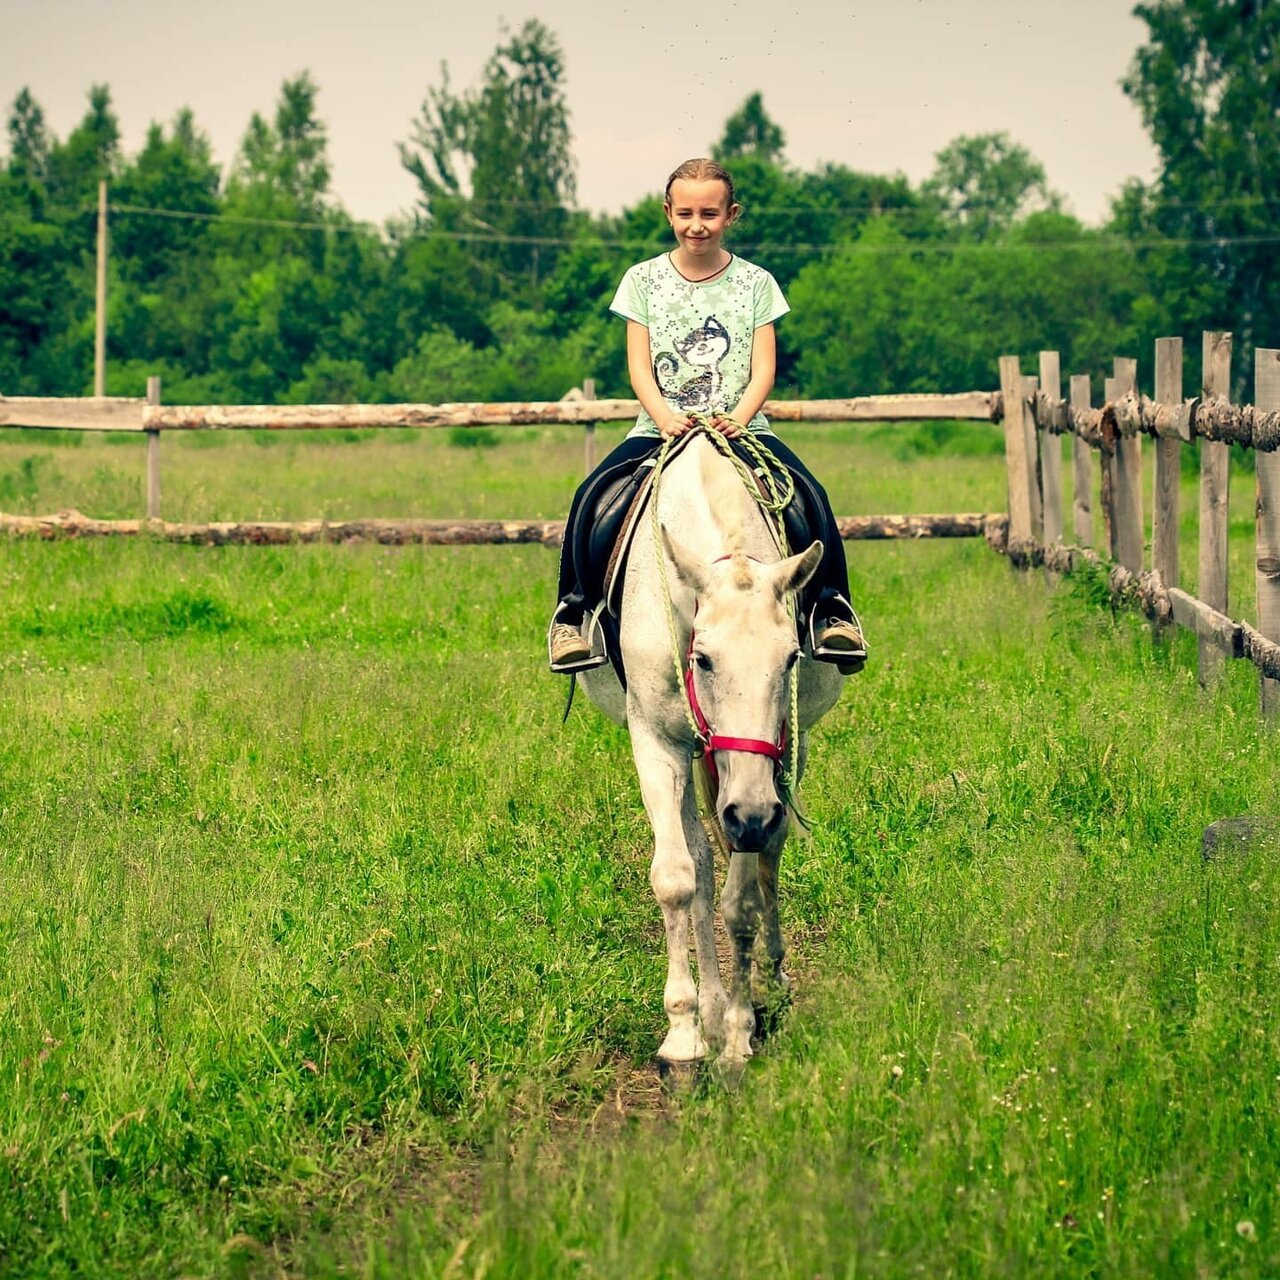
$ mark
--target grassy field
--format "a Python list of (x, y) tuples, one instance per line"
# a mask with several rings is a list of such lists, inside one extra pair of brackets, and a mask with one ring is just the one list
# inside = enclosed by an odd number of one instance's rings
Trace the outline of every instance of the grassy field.
[[(854, 591), (871, 633), (874, 658), (818, 732), (803, 797), (816, 831), (784, 860), (784, 910), (799, 998), (739, 1091), (662, 1096), (649, 1066), (663, 1027), (661, 924), (646, 881), (649, 840), (623, 734), (581, 708), (560, 728), (562, 686), (543, 672), (542, 634), (556, 567), (546, 548), (193, 548), (140, 542), (0, 546), (0, 1273), (13, 1275), (720, 1276), (1265, 1276), (1278, 1272), (1279, 864), (1273, 847), (1202, 862), (1200, 831), (1224, 815), (1280, 812), (1274, 735), (1257, 723), (1254, 673), (1238, 663), (1211, 696), (1197, 689), (1188, 637), (1153, 646), (1143, 625), (1094, 607), (1087, 590), (1017, 575), (979, 543), (851, 546)], [(582, 463), (578, 433), (555, 429), (468, 448), (440, 434), (166, 440), (166, 515), (185, 519), (335, 515), (558, 516)], [(1004, 480), (989, 428), (922, 426), (789, 432), (830, 487), (837, 511), (999, 510)], [(0, 432), (0, 509), (136, 516), (142, 496), (138, 443)], [(1248, 545), (1235, 549), (1236, 614), (1250, 607)], [(1248, 483), (1236, 483), (1232, 524), (1250, 528)]]

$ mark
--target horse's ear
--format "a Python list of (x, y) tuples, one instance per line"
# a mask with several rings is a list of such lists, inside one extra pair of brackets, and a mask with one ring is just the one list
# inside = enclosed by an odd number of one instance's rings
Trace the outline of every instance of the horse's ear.
[(788, 592), (799, 592), (808, 584), (820, 564), (824, 549), (821, 541), (815, 540), (804, 552), (781, 561), (774, 569), (774, 586), (780, 598)]
[(691, 551), (670, 531), (666, 525), (661, 525), (661, 532), (667, 555), (675, 568), (679, 578), (697, 594), (701, 594), (706, 589), (707, 581), (706, 567), (698, 556)]

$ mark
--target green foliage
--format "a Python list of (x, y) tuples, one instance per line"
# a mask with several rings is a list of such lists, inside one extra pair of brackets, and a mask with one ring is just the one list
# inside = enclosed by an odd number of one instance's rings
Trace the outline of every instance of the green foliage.
[(1130, 349), (1138, 336), (1127, 319), (1135, 292), (1125, 253), (1063, 213), (1041, 213), (1024, 220), (998, 241), (963, 244), (913, 241), (888, 218), (870, 221), (859, 237), (829, 258), (806, 267), (797, 278), (790, 296), (795, 313), (785, 321), (788, 343), (799, 352), (796, 381), (812, 396), (848, 395), (853, 388), (863, 393), (991, 386), (993, 352), (1059, 350), (1064, 370), (1096, 368), (1112, 352)]
[(485, 66), (480, 86), (460, 95), (451, 90), (446, 67), (440, 85), (429, 90), (409, 142), (399, 146), (403, 164), (420, 184), (423, 225), (469, 235), (471, 256), (482, 262), (496, 296), (505, 298), (535, 294), (541, 277), (553, 269), (575, 195), (575, 174), (563, 80), (563, 56), (556, 36), (543, 24), (532, 18), (500, 44)]
[[(1160, 158), (1160, 174), (1149, 188), (1135, 181), (1128, 185), (1113, 209), (1116, 225), (1125, 232), (1157, 241), (1141, 259), (1159, 290), (1161, 317), (1166, 332), (1193, 332), (1205, 327), (1233, 330), (1241, 340), (1240, 382), (1251, 386), (1252, 348), (1280, 343), (1280, 246), (1276, 242), (1277, 192), (1280, 188), (1280, 136), (1275, 127), (1275, 106), (1280, 90), (1280, 9), (1268, 3), (1221, 4), (1210, 0), (1166, 0), (1136, 5), (1134, 14), (1146, 24), (1147, 38), (1134, 55), (1123, 89), (1137, 103)], [(1190, 373), (1199, 366), (1196, 351)]]
[(959, 136), (936, 155), (934, 171), (922, 186), (922, 195), (939, 204), (944, 220), (967, 234), (983, 240), (1007, 231), (1016, 219), (1038, 209), (1058, 209), (1062, 198), (1049, 190), (1043, 166), (1021, 145), (1013, 142), (1007, 133)]
[(51, 141), (42, 110), (31, 95), (28, 87), (24, 87), (16, 97), (7, 124), (9, 144), (8, 172), (11, 177), (33, 184), (43, 185), (48, 182), (51, 147)]
[(48, 152), (47, 184), (52, 197), (65, 206), (96, 205), (99, 181), (113, 176), (119, 157), (119, 125), (111, 104), (110, 89), (104, 85), (93, 85), (88, 94), (89, 106), (84, 116), (65, 141), (52, 143)]
[(714, 156), (727, 165), (746, 156), (754, 156), (764, 161), (776, 164), (781, 162), (785, 148), (785, 135), (780, 125), (770, 117), (764, 107), (762, 94), (755, 92), (747, 97), (739, 108), (729, 116), (720, 139), (713, 149)]
[(291, 207), (297, 216), (317, 215), (322, 211), (329, 187), (330, 173), (327, 155), (327, 130), (317, 115), (318, 89), (307, 72), (284, 83), (272, 124), (254, 112), (241, 144), (230, 182), (231, 194), (243, 194), (250, 203), (254, 194)]

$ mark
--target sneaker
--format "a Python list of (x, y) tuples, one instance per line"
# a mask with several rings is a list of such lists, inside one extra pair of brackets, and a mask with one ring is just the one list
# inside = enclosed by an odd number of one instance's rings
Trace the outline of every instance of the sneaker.
[(591, 647), (581, 635), (578, 627), (565, 623), (556, 623), (552, 625), (549, 640), (550, 664), (553, 670), (583, 662), (591, 657)]
[(826, 621), (816, 633), (814, 644), (814, 656), (821, 660), (832, 662), (843, 675), (851, 675), (863, 670), (867, 656), (865, 640), (857, 622), (839, 618), (831, 618)]

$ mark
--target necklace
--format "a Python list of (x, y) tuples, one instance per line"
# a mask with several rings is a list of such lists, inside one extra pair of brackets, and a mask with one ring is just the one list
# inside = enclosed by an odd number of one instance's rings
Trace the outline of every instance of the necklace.
[(712, 280), (724, 273), (735, 259), (731, 252), (727, 261), (715, 271), (703, 277), (693, 278), (686, 276), (675, 263), (672, 253), (668, 253), (668, 259), (674, 270), (688, 283), (704, 283)]

